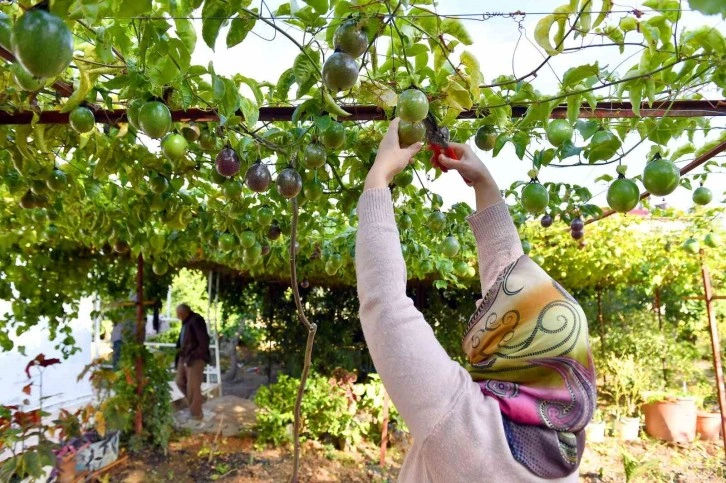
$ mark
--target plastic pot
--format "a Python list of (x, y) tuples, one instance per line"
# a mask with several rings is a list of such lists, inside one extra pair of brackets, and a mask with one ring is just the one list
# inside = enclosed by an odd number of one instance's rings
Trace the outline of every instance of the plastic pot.
[(695, 399), (689, 398), (680, 398), (670, 401), (656, 401), (645, 404), (641, 407), (645, 417), (645, 430), (652, 437), (669, 442), (689, 442), (695, 439), (696, 432), (697, 410)]
[(640, 419), (631, 417), (621, 417), (615, 424), (616, 433), (618, 438), (622, 441), (635, 441), (639, 439)]
[(711, 413), (703, 411), (698, 411), (696, 423), (696, 432), (701, 440), (712, 441), (718, 440), (721, 430), (721, 417), (720, 413)]
[(593, 421), (588, 424), (585, 429), (586, 435), (586, 441), (589, 443), (600, 443), (604, 441), (605, 437), (606, 423), (602, 421), (595, 422)]

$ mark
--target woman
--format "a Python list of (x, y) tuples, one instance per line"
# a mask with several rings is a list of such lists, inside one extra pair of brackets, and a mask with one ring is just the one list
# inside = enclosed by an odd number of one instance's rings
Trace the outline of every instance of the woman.
[(584, 428), (591, 418), (595, 402), (595, 379), (584, 314), (577, 302), (522, 252), (520, 239), (497, 186), (487, 169), (467, 145), (451, 143), (459, 161), (440, 156), (439, 163), (460, 173), (475, 190), (477, 210), (468, 220), (477, 241), (482, 298), (468, 325), (462, 344), (470, 365), (467, 370), (449, 358), (421, 314), (406, 295), (406, 272), (388, 184), (421, 148), (421, 143), (401, 149), (397, 132), (399, 119), (394, 119), (382, 141), (358, 205), (359, 224), (356, 248), (356, 261), (361, 323), (372, 358), (388, 392), (409, 428), (415, 442), (401, 470), (400, 482), (498, 482), (577, 481), (577, 470), (584, 447)]

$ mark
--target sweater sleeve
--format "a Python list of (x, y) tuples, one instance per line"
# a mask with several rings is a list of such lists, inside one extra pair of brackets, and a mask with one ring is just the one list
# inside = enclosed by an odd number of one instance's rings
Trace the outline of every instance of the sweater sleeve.
[(504, 200), (499, 202), (471, 215), (467, 219), (473, 232), (477, 245), (479, 271), (482, 290), (483, 297), (495, 281), (497, 277), (505, 268), (523, 255), (522, 245), (517, 231)]
[(356, 267), (361, 323), (372, 359), (393, 402), (403, 417), (415, 438), (425, 439), (439, 420), (450, 410), (457, 396), (471, 379), (466, 371), (449, 357), (436, 339), (431, 328), (406, 294), (406, 269), (400, 246), (399, 234), (396, 226), (390, 192), (386, 188), (366, 190), (360, 198), (358, 208), (359, 224), (356, 243)]

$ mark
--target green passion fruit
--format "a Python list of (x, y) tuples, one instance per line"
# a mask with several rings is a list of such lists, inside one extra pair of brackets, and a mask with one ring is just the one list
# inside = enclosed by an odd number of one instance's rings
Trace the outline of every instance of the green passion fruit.
[(232, 251), (236, 247), (237, 243), (235, 238), (233, 234), (227, 233), (223, 233), (219, 238), (218, 242), (218, 246), (221, 251), (228, 252)]
[(279, 173), (276, 180), (276, 186), (279, 194), (287, 199), (293, 198), (299, 194), (302, 189), (302, 180), (300, 174), (292, 168), (286, 168)]
[(79, 133), (83, 133), (90, 132), (95, 125), (95, 117), (92, 111), (86, 107), (78, 107), (72, 111), (69, 116), (69, 123), (72, 129)]
[(163, 275), (167, 273), (169, 268), (168, 263), (162, 260), (154, 260), (152, 264), (152, 269), (155, 274), (159, 276)]
[(12, 52), (14, 50), (12, 46), (12, 31), (13, 29), (12, 20), (5, 12), (0, 12), (0, 46), (7, 50)]
[(270, 226), (273, 220), (274, 214), (271, 208), (267, 206), (262, 206), (257, 210), (256, 215), (256, 220), (259, 225), (265, 227)]
[(27, 72), (37, 78), (49, 78), (57, 76), (69, 66), (73, 58), (73, 35), (62, 19), (42, 9), (31, 9), (22, 14), (13, 29), (13, 42), (14, 52), (17, 59)]
[(640, 193), (636, 183), (632, 180), (622, 177), (618, 177), (610, 186), (607, 193), (607, 201), (610, 208), (617, 212), (626, 213), (634, 209), (637, 205), (640, 197)]
[(317, 180), (312, 180), (304, 185), (303, 191), (305, 198), (311, 201), (316, 201), (323, 197), (324, 191), (324, 186)]
[(413, 88), (405, 90), (405, 91), (398, 95), (397, 114), (400, 119), (411, 123), (415, 123), (421, 121), (427, 116), (429, 109), (429, 103), (425, 94), (418, 89)]
[(149, 185), (152, 191), (156, 194), (162, 194), (167, 191), (168, 187), (168, 182), (166, 178), (162, 176), (153, 176), (149, 181)]
[(695, 189), (692, 196), (693, 202), (698, 205), (705, 205), (709, 204), (712, 200), (713, 196), (711, 190), (705, 187), (701, 186)]
[(399, 123), (398, 129), (399, 143), (400, 147), (404, 148), (412, 145), (418, 142), (422, 142), (424, 140), (426, 133), (426, 129), (424, 125), (421, 121), (413, 122), (406, 121), (402, 119)]
[(68, 180), (66, 174), (62, 171), (58, 169), (54, 169), (49, 175), (46, 181), (46, 184), (49, 190), (54, 191), (59, 191), (65, 188), (68, 184)]
[(534, 214), (540, 213), (546, 209), (549, 203), (549, 194), (547, 189), (541, 184), (536, 182), (533, 182), (526, 185), (522, 191), (521, 200), (522, 205), (527, 212)]
[(243, 248), (249, 248), (254, 245), (256, 241), (256, 237), (255, 233), (249, 230), (245, 230), (240, 236), (240, 243)]
[(184, 136), (176, 133), (171, 133), (164, 137), (161, 143), (161, 150), (166, 157), (171, 160), (177, 160), (183, 157), (186, 153), (188, 142)]
[(36, 92), (45, 86), (45, 79), (35, 78), (29, 73), (19, 64), (16, 64), (12, 67), (14, 80), (17, 86), (24, 91), (31, 92)]
[(172, 123), (171, 113), (168, 107), (161, 102), (156, 101), (152, 101), (144, 104), (140, 109), (138, 115), (138, 122), (141, 129), (145, 134), (152, 138), (157, 139), (162, 138), (170, 130)]
[(696, 239), (692, 238), (688, 238), (681, 247), (688, 253), (691, 254), (698, 254), (700, 250), (700, 245), (699, 243)]
[(366, 32), (360, 28), (354, 19), (344, 21), (336, 30), (334, 36), (334, 48), (348, 54), (354, 58), (358, 58), (366, 51), (368, 44), (368, 38)]
[(713, 248), (715, 248), (720, 245), (721, 241), (720, 237), (718, 234), (714, 233), (709, 233), (705, 236), (704, 240), (704, 244), (708, 247)]
[(216, 149), (217, 145), (217, 139), (212, 133), (208, 131), (203, 131), (200, 135), (198, 142), (199, 147), (204, 151), (211, 151)]
[(432, 212), (428, 220), (428, 225), (432, 232), (437, 233), (443, 231), (446, 226), (446, 215), (442, 212), (437, 210)]
[(491, 126), (481, 126), (477, 131), (475, 137), (475, 145), (480, 149), (484, 151), (491, 151), (494, 147), (496, 140), (497, 135), (493, 130)]
[(409, 229), (413, 226), (413, 222), (411, 218), (408, 214), (405, 213), (400, 216), (398, 225), (400, 229), (405, 230)]
[(126, 116), (129, 123), (133, 127), (138, 130), (140, 130), (139, 121), (138, 117), (140, 109), (146, 103), (141, 99), (134, 99), (127, 104)]
[(658, 196), (665, 196), (672, 193), (678, 187), (680, 180), (680, 172), (676, 165), (671, 161), (663, 158), (650, 161), (646, 166), (643, 173), (643, 183), (646, 189), (652, 194)]
[(331, 91), (335, 92), (352, 88), (356, 84), (358, 77), (358, 66), (354, 58), (345, 52), (335, 52), (328, 58), (323, 66), (322, 72), (323, 82)]
[(239, 181), (235, 180), (229, 180), (223, 184), (223, 190), (225, 197), (229, 200), (240, 200), (243, 190), (243, 185)]
[(460, 243), (456, 238), (452, 236), (447, 236), (443, 241), (440, 248), (444, 256), (451, 258), (455, 257), (458, 253), (460, 249)]
[(546, 128), (546, 135), (548, 140), (553, 146), (558, 147), (571, 140), (573, 135), (573, 129), (571, 124), (567, 120), (561, 119), (557, 119), (550, 122), (549, 123)]
[(396, 186), (400, 188), (404, 188), (408, 186), (413, 182), (414, 176), (412, 167), (405, 169), (394, 177), (393, 182)]
[(321, 144), (315, 143), (311, 143), (305, 147), (302, 160), (303, 166), (309, 169), (316, 169), (325, 165), (326, 157), (326, 153), (325, 149)]
[(321, 142), (325, 148), (333, 150), (341, 148), (345, 143), (345, 129), (341, 123), (333, 121), (322, 133), (320, 137)]

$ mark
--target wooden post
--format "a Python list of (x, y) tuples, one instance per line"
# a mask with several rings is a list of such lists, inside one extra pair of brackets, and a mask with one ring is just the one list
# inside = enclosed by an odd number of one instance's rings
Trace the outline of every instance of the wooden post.
[(390, 399), (386, 390), (383, 387), (383, 410), (382, 427), (380, 449), (380, 453), (379, 464), (381, 467), (385, 467), (386, 454), (387, 448), (389, 416), (389, 403)]
[(713, 363), (717, 386), (717, 391), (721, 417), (722, 439), (724, 443), (724, 449), (726, 453), (726, 396), (724, 393), (724, 384), (723, 371), (721, 361), (721, 356), (720, 343), (717, 324), (715, 318), (712, 305), (714, 298), (709, 271), (703, 259), (703, 250), (701, 251), (702, 261), (702, 274), (705, 300), (711, 338), (711, 344), (713, 356)]
[[(136, 286), (136, 341), (137, 345), (141, 346), (144, 342), (146, 326), (144, 318), (143, 283), (143, 270), (144, 262), (142, 254), (139, 254), (137, 263)], [(136, 377), (136, 384), (137, 404), (135, 418), (135, 433), (138, 437), (142, 434), (143, 426), (143, 409), (142, 405), (143, 387), (143, 359), (140, 353), (136, 359), (135, 363)], [(142, 350), (140, 346), (138, 350)]]

